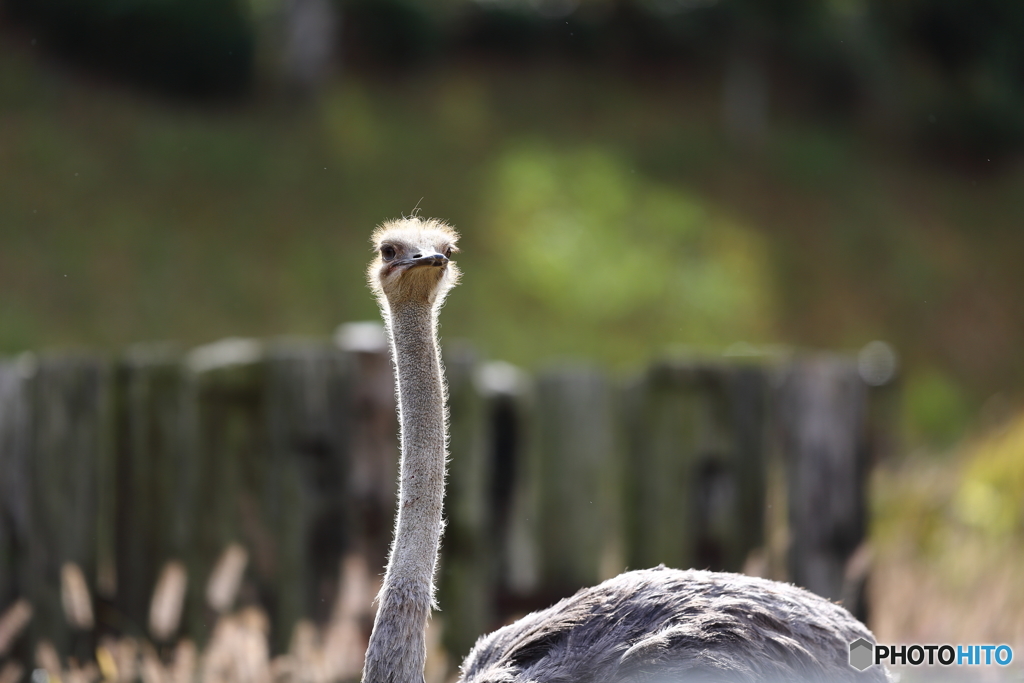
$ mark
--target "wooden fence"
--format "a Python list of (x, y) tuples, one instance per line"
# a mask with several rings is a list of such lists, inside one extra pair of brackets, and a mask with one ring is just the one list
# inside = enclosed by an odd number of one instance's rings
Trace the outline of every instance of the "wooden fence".
[[(224, 547), (237, 541), (249, 552), (239, 600), (262, 605), (270, 615), (272, 649), (283, 651), (300, 616), (325, 621), (337, 587), (343, 556), (360, 553), (374, 573), (383, 566), (390, 537), (398, 454), (392, 373), (379, 328), (357, 324), (343, 329), (336, 342), (227, 340), (188, 351), (165, 345), (135, 346), (114, 360), (91, 355), (28, 355), (0, 362), (0, 612), (21, 596), (34, 607), (34, 618), (13, 652), (27, 659), (35, 639), (46, 636), (62, 654), (89, 658), (94, 636), (69, 626), (62, 607), (61, 567), (74, 561), (95, 591), (96, 630), (158, 638), (147, 627), (152, 589), (167, 560), (180, 560), (189, 576), (181, 631), (203, 643), (215, 617), (203, 587)], [(770, 359), (654, 362), (641, 376), (621, 380), (587, 364), (550, 366), (532, 377), (504, 363), (483, 363), (467, 347), (445, 348), (451, 398), (451, 459), (440, 587), (447, 651), (461, 657), (477, 637), (512, 615), (541, 606), (628, 568), (665, 565), (756, 572), (789, 579), (863, 611), (863, 554), (866, 474), (875, 456), (872, 393), (853, 358), (820, 354)]]

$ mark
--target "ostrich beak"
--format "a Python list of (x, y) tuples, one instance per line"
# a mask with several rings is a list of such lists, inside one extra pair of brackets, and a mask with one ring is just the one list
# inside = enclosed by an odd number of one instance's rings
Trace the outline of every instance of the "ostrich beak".
[(425, 256), (418, 258), (412, 259), (409, 261), (410, 267), (421, 266), (430, 266), (439, 267), (444, 266), (448, 263), (449, 259), (445, 256), (441, 254), (436, 254), (429, 256)]

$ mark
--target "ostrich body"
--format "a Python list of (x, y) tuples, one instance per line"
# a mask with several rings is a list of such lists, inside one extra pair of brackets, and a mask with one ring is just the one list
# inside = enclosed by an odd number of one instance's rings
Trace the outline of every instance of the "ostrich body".
[(870, 632), (844, 608), (792, 585), (738, 574), (659, 568), (626, 572), (480, 638), (462, 665), (463, 683), (575, 682), (600, 683), (720, 681), (729, 683), (788, 682), (888, 681), (881, 666), (859, 672), (848, 665), (849, 644), (860, 637), (875, 642)]
[[(876, 666), (859, 673), (847, 664), (849, 643), (861, 637), (874, 642), (872, 634), (843, 608), (793, 585), (739, 575), (660, 568), (627, 572), (480, 638), (462, 665), (464, 683), (614, 683), (640, 681), (888, 681), (885, 669)], [(383, 224), (372, 237), (379, 256), (369, 266), (368, 279), (378, 299), (387, 326), (396, 372), (401, 435), (400, 491), (396, 528), (364, 667), (362, 683), (423, 683), (426, 621), (433, 603), (433, 581), (441, 535), (447, 438), (446, 392), (437, 341), (437, 311), (460, 275), (450, 259), (458, 235), (442, 222), (414, 217)]]

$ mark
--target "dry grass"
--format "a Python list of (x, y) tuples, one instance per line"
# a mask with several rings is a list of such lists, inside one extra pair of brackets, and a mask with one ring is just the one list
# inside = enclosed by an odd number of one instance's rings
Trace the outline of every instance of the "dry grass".
[[(50, 683), (245, 683), (332, 683), (359, 680), (367, 641), (366, 624), (372, 620), (372, 600), (378, 588), (361, 556), (351, 556), (342, 561), (339, 593), (330, 620), (321, 628), (305, 619), (295, 624), (289, 652), (272, 657), (269, 642), (270, 623), (266, 612), (257, 605), (233, 608), (249, 556), (242, 547), (234, 544), (225, 549), (206, 583), (208, 605), (220, 614), (208, 643), (201, 651), (191, 639), (182, 638), (162, 656), (152, 641), (127, 637), (100, 637), (93, 661), (63, 660), (52, 643), (45, 639), (36, 644), (35, 667), (45, 673)], [(187, 580), (183, 564), (173, 560), (166, 565), (155, 588), (150, 613), (151, 631), (157, 641), (166, 641), (178, 631)], [(93, 629), (91, 598), (80, 568), (70, 563), (63, 568), (62, 595), (67, 623), (80, 631)], [(4, 654), (31, 619), (32, 609), (27, 601), (19, 600), (0, 616), (0, 657)], [(427, 683), (441, 683), (449, 676), (447, 658), (440, 648), (440, 631), (434, 627), (430, 640)], [(0, 668), (0, 683), (16, 683), (24, 678), (24, 667), (12, 660)], [(33, 673), (33, 683), (38, 683), (39, 673)]]
[(1003, 643), (1024, 648), (1024, 583), (1019, 572), (1024, 565), (1024, 414), (985, 435), (971, 440), (951, 456), (909, 458), (898, 467), (885, 467), (876, 472), (873, 540), (877, 554), (872, 579), (873, 628), (882, 643)]

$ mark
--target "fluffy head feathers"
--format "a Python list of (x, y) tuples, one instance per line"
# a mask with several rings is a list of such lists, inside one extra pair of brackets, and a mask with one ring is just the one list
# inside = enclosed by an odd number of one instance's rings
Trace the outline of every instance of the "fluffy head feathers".
[(375, 230), (371, 239), (377, 255), (368, 268), (368, 283), (384, 307), (391, 308), (405, 304), (424, 305), (435, 307), (442, 303), (449, 290), (458, 283), (460, 272), (450, 258), (457, 250), (458, 233), (441, 220), (410, 217), (385, 222)]

